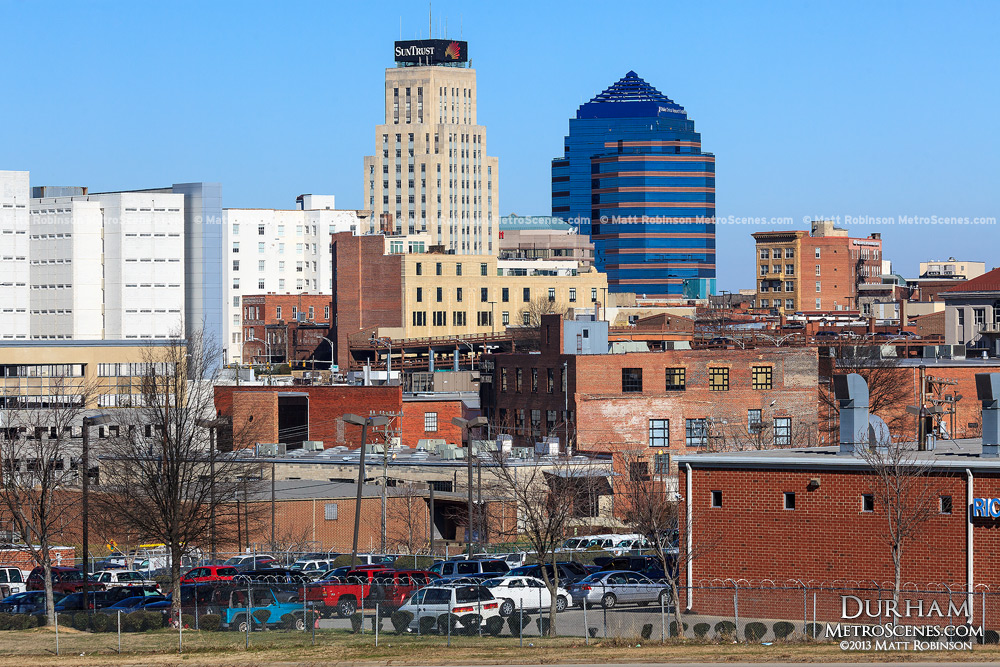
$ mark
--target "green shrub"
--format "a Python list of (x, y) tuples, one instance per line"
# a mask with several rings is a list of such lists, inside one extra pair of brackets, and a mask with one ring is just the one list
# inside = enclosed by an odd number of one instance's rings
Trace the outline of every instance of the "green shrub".
[(209, 614), (207, 615), (200, 616), (199, 621), (200, 629), (207, 631), (217, 631), (221, 625), (221, 615)]
[(536, 627), (538, 631), (541, 636), (548, 636), (551, 625), (551, 620), (549, 617), (540, 615), (536, 620)]
[(653, 625), (651, 623), (643, 624), (640, 635), (642, 640), (649, 640), (652, 634), (653, 629)]
[(805, 626), (804, 633), (807, 638), (818, 638), (822, 633), (822, 628), (821, 624), (815, 623), (810, 623)]
[(744, 637), (747, 642), (759, 642), (767, 632), (767, 627), (764, 623), (756, 622), (751, 622), (746, 624), (744, 631)]
[(717, 636), (720, 639), (728, 641), (733, 639), (736, 633), (736, 627), (734, 623), (728, 620), (724, 620), (717, 623), (714, 628)]
[(530, 615), (520, 611), (516, 611), (507, 618), (508, 627), (512, 636), (518, 636), (525, 627), (530, 623), (531, 619)]
[(142, 611), (143, 616), (140, 631), (158, 630), (164, 627), (167, 616), (159, 612), (153, 611)]
[(780, 621), (773, 624), (772, 628), (775, 639), (780, 641), (786, 639), (794, 632), (795, 628), (794, 624), (786, 621)]
[(185, 629), (194, 628), (196, 624), (194, 615), (190, 614), (182, 614), (181, 620), (182, 624)]
[(405, 634), (414, 616), (412, 612), (401, 610), (397, 610), (392, 614), (390, 619), (394, 629), (397, 634)]
[(12, 618), (12, 614), (0, 612), (0, 631), (7, 630), (11, 630)]
[(308, 610), (305, 615), (305, 627), (310, 628), (314, 627), (318, 621), (322, 616), (320, 612), (313, 610)]
[(122, 631), (132, 633), (142, 631), (145, 620), (145, 612), (141, 611), (135, 611), (125, 614), (122, 618)]
[(172, 585), (172, 581), (170, 575), (156, 575), (151, 579), (160, 586), (161, 590), (163, 590), (165, 594), (169, 591)]
[(430, 616), (422, 616), (418, 622), (418, 629), (420, 634), (423, 635), (429, 634), (433, 629), (437, 622), (435, 618)]
[(350, 619), (352, 630), (352, 632), (356, 634), (362, 631), (364, 618), (361, 612), (356, 612), (351, 615)]
[(90, 629), (96, 633), (108, 632), (110, 619), (108, 615), (101, 613), (95, 613), (90, 619)]
[(48, 625), (48, 617), (44, 613), (40, 615), (35, 615), (35, 622), (37, 627), (44, 627)]
[[(682, 622), (682, 629), (681, 633), (677, 633), (677, 620), (670, 622), (669, 629), (669, 637), (675, 637), (679, 635), (683, 635), (688, 630), (688, 624)], [(707, 634), (708, 628), (708, 624), (703, 624), (706, 625), (705, 631)], [(697, 628), (697, 624), (695, 627)]]
[(372, 632), (375, 632), (377, 626), (380, 633), (382, 630), (382, 622), (384, 617), (381, 613), (376, 616), (374, 614), (371, 618), (371, 622)]
[(502, 631), (505, 623), (503, 618), (498, 616), (489, 618), (486, 622), (486, 630), (489, 635), (494, 636), (498, 636)]
[(69, 613), (65, 612), (59, 612), (57, 614), (58, 626), (66, 628), (73, 626), (73, 615)]
[(462, 615), (459, 619), (462, 627), (462, 634), (469, 636), (472, 636), (478, 634), (482, 621), (482, 617), (478, 614), (471, 613)]
[(255, 620), (255, 627), (260, 627), (267, 630), (267, 622), (270, 617), (270, 612), (266, 609), (258, 609), (253, 612), (252, 616)]
[(995, 630), (985, 630), (981, 637), (978, 638), (979, 643), (984, 644), (996, 644), (1000, 643), (1000, 634)]
[[(602, 558), (606, 558), (610, 560), (614, 555), (598, 548), (592, 548), (595, 550), (589, 550), (582, 552), (576, 552), (572, 554), (573, 560), (581, 563), (585, 565), (593, 565), (595, 559)], [(537, 562), (537, 558), (536, 560), (532, 562)]]
[(456, 614), (446, 613), (438, 616), (437, 621), (437, 627), (439, 634), (448, 634), (446, 633), (456, 634), (459, 626), (459, 618)]

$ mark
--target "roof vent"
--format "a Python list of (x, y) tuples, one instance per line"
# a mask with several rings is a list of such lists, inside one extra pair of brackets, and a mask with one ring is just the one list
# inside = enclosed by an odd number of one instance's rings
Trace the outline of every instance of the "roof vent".
[(839, 455), (855, 455), (857, 447), (866, 446), (870, 443), (869, 420), (869, 392), (867, 384), (862, 376), (855, 373), (845, 375), (835, 375), (833, 379), (835, 396), (839, 406), (840, 428), (840, 444)]

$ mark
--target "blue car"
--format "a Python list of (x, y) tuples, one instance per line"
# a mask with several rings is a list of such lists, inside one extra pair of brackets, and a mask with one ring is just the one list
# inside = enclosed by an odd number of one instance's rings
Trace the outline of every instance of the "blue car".
[[(166, 600), (164, 596), (156, 595), (158, 596), (134, 596), (126, 598), (110, 606), (99, 610), (103, 613), (111, 615), (116, 615), (120, 612), (124, 614), (143, 609), (148, 605)], [(169, 610), (169, 602), (167, 606)]]

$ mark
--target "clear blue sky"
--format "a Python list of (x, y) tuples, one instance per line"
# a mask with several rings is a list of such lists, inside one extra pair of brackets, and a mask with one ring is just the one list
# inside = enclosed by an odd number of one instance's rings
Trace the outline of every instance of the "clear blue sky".
[[(479, 80), (479, 121), (488, 127), (487, 152), (500, 158), (501, 213), (546, 214), (550, 211), (549, 160), (560, 154), (568, 119), (577, 106), (632, 69), (687, 109), (708, 149), (717, 155), (717, 215), (793, 217), (796, 223), (816, 216), (1000, 216), (1000, 53), (996, 31), (1000, 21), (1000, 2), (943, 3), (661, 2), (646, 3), (434, 2), (434, 27), (467, 40)], [(362, 157), (374, 149), (374, 126), (381, 120), (384, 68), (392, 65), (392, 40), (427, 36), (427, 4), (413, 2), (350, 3), (202, 2), (0, 2), (3, 29), (0, 56), (7, 67), (0, 81), (0, 169), (30, 169), (32, 184), (81, 184), (99, 190), (149, 187), (194, 180), (221, 181), (226, 207), (291, 207), (298, 193), (333, 193), (345, 209), (362, 206)], [(921, 259), (952, 255), (996, 265), (1000, 226), (972, 227), (850, 225), (859, 236), (881, 230), (897, 271), (912, 277)], [(719, 226), (719, 288), (732, 289), (754, 285), (750, 232), (772, 225)]]

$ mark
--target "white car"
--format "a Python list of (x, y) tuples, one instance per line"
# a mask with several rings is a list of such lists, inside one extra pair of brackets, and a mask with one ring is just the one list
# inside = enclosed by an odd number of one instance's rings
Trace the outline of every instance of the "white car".
[(466, 585), (429, 585), (414, 592), (401, 606), (398, 610), (409, 612), (414, 615), (408, 627), (412, 631), (419, 630), (420, 618), (431, 617), (436, 621), (443, 614), (456, 614), (459, 618), (468, 614), (478, 614), (482, 619), (481, 624), (485, 627), (491, 619), (500, 617), (500, 603), (492, 594), (488, 588), (474, 584)]
[[(538, 611), (544, 611), (549, 609), (551, 604), (551, 596), (549, 591), (542, 580), (533, 577), (521, 576), (510, 576), (490, 579), (481, 583), (500, 601), (500, 614), (505, 617), (509, 616), (519, 609)], [(566, 589), (559, 587), (556, 591), (556, 612), (562, 612), (568, 607), (572, 598), (570, 594)]]
[(21, 570), (15, 567), (0, 567), (0, 588), (6, 589), (7, 595), (25, 592), (26, 588), (25, 578)]
[(96, 581), (102, 583), (109, 588), (113, 586), (124, 586), (128, 587), (141, 586), (157, 586), (156, 582), (145, 578), (141, 572), (129, 570), (106, 570), (93, 573), (92, 577)]

